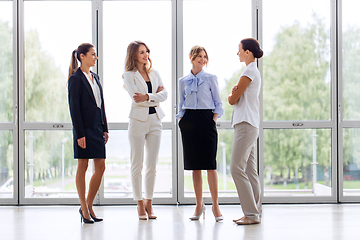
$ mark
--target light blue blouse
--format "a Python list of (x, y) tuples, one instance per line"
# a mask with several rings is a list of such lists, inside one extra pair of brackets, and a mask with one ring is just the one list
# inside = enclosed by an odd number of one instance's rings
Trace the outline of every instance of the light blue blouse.
[(190, 71), (190, 74), (186, 76), (179, 79), (179, 91), (180, 99), (179, 108), (179, 112), (176, 116), (179, 120), (184, 114), (186, 109), (211, 109), (215, 113), (219, 114), (219, 118), (223, 114), (224, 110), (222, 107), (222, 102), (220, 96), (217, 78), (216, 76), (205, 72), (206, 71), (202, 70), (195, 77)]

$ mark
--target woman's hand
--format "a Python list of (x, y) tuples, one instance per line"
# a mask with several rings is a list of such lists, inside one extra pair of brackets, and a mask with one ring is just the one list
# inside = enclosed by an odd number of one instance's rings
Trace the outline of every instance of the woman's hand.
[(104, 137), (103, 135), (105, 143), (106, 144), (108, 142), (109, 136), (107, 132), (104, 132)]
[(163, 86), (159, 86), (156, 92), (157, 93), (158, 93), (164, 90), (164, 87)]
[(139, 93), (135, 93), (135, 96), (134, 94), (133, 98), (136, 103), (138, 103), (142, 102), (147, 101), (149, 100), (149, 96), (146, 94)]
[(84, 149), (86, 148), (86, 144), (85, 137), (84, 137), (77, 139), (77, 142), (80, 147)]
[(236, 90), (239, 88), (237, 87), (239, 86), (235, 85), (232, 90), (232, 95), (235, 91), (236, 93)]
[(213, 120), (216, 124), (217, 122), (217, 121), (219, 114), (218, 113), (214, 113), (213, 116)]

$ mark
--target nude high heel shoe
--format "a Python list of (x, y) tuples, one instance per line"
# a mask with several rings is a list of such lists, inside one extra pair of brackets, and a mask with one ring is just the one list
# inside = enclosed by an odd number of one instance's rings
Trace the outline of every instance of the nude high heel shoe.
[(214, 215), (216, 222), (222, 221), (224, 218), (222, 215), (218, 217), (216, 217), (212, 206), (212, 211)]
[[(139, 216), (139, 220), (148, 220), (148, 216), (146, 214), (144, 215), (139, 215), (138, 218)], [(138, 213), (139, 214), (140, 210), (139, 212), (139, 207), (137, 207)]]
[(204, 203), (203, 202), (201, 210), (199, 215), (194, 215), (188, 219), (193, 220), (199, 220), (202, 214), (203, 214), (203, 219), (205, 219), (205, 212), (206, 208)]

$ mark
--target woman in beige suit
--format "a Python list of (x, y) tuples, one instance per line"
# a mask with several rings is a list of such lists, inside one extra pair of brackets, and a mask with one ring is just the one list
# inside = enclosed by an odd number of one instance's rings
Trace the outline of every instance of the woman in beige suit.
[[(152, 203), (156, 172), (156, 166), (158, 158), (162, 128), (161, 120), (165, 115), (159, 104), (167, 99), (167, 92), (157, 71), (152, 69), (152, 63), (149, 57), (150, 51), (146, 44), (140, 41), (135, 41), (130, 43), (127, 49), (124, 78), (124, 84), (126, 89), (133, 101), (130, 111), (128, 133), (131, 151), (130, 155), (131, 165), (131, 175), (134, 200), (137, 201), (139, 220), (155, 219), (157, 217), (153, 214)], [(143, 201), (142, 192), (142, 170), (144, 159), (144, 147), (145, 145), (147, 155), (145, 161), (145, 202)]]

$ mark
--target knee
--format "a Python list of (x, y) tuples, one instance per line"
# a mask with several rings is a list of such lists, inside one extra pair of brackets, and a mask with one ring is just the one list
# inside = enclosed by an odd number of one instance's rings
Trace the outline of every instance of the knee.
[(103, 164), (101, 164), (96, 167), (95, 171), (102, 174), (104, 173), (106, 168), (105, 163)]
[(207, 170), (207, 174), (210, 175), (216, 175), (217, 173), (217, 171), (215, 170)]
[(84, 175), (87, 170), (88, 166), (88, 162), (84, 161), (79, 159), (78, 161), (82, 161), (78, 163), (77, 172), (78, 173), (83, 173), (84, 173)]
[(243, 169), (239, 166), (235, 164), (231, 163), (230, 166), (230, 171), (231, 175), (235, 175), (240, 173), (241, 174), (245, 174), (245, 170)]

